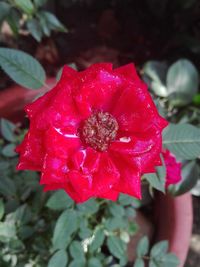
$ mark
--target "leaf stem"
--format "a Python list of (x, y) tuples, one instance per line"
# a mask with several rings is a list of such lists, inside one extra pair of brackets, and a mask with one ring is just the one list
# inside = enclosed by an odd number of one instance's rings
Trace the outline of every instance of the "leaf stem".
[(45, 88), (48, 90), (52, 89), (51, 88), (47, 83), (44, 83), (43, 86)]

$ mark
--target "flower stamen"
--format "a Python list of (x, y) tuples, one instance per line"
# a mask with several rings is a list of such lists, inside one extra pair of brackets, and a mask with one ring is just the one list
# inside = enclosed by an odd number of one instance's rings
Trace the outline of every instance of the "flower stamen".
[(89, 118), (85, 120), (82, 127), (80, 131), (80, 137), (83, 142), (96, 150), (101, 151), (106, 151), (108, 148), (110, 144), (116, 137), (117, 132), (119, 127), (117, 121), (110, 113), (101, 111), (95, 111)]

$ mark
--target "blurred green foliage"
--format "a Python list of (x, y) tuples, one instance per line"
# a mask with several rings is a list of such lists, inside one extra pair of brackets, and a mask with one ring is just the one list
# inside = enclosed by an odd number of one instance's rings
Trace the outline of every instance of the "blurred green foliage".
[[(200, 123), (199, 94), (199, 72), (193, 63), (187, 59), (179, 59), (169, 66), (166, 62), (154, 61), (149, 61), (145, 63), (142, 72), (144, 81), (148, 84), (149, 89), (156, 100), (157, 107), (161, 114), (163, 116), (171, 123), (170, 126), (165, 129), (163, 133), (163, 142), (164, 146), (176, 155), (177, 159), (182, 162), (182, 179), (178, 184), (169, 186), (169, 191), (174, 195), (180, 195), (194, 188), (200, 178), (200, 163), (199, 159), (200, 153)], [(197, 191), (199, 187), (195, 191), (197, 195)]]
[(45, 10), (45, 5), (48, 0), (0, 0), (0, 28), (2, 25), (2, 23), (6, 21), (10, 27), (14, 35), (17, 36), (23, 31), (25, 34), (25, 31), (30, 34), (31, 34), (39, 43), (44, 36), (50, 37), (51, 31), (56, 31), (67, 32), (66, 27), (59, 21), (55, 15)]

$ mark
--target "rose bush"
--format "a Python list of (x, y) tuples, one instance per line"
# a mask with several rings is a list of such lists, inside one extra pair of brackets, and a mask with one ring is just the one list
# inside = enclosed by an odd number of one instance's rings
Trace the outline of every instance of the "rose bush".
[[(198, 176), (198, 160), (200, 153), (199, 128), (194, 126), (193, 120), (200, 122), (196, 108), (182, 116), (178, 108), (173, 108), (174, 102), (170, 91), (174, 91), (179, 84), (181, 73), (187, 73), (197, 81), (196, 72), (189, 62), (182, 60), (177, 64), (173, 64), (169, 69), (168, 85), (160, 84), (163, 80), (156, 75), (157, 62), (149, 63), (143, 70), (144, 79), (149, 83), (149, 88), (152, 93), (156, 108), (144, 84), (137, 76), (133, 65), (128, 65), (113, 71), (110, 64), (98, 64), (81, 73), (65, 66), (59, 83), (45, 95), (26, 107), (26, 111), (30, 120), (30, 127), (22, 144), (18, 146), (25, 131), (5, 119), (0, 120), (0, 130), (3, 137), (0, 141), (0, 168), (1, 172), (0, 193), (0, 245), (2, 249), (0, 253), (0, 265), (19, 267), (24, 266), (45, 267), (60, 266), (78, 267), (127, 266), (127, 245), (131, 236), (136, 233), (138, 228), (130, 218), (135, 216), (135, 209), (151, 201), (149, 191), (153, 197), (154, 190), (165, 191), (178, 195), (190, 190), (194, 185)], [(4, 71), (22, 86), (32, 89), (43, 87), (50, 89), (45, 82), (45, 72), (42, 67), (36, 60), (24, 53), (13, 49), (0, 48), (0, 64)], [(156, 265), (160, 267), (164, 265), (179, 266), (179, 262), (175, 256), (167, 252), (168, 245), (165, 241), (154, 245), (150, 249), (148, 239), (143, 237), (136, 248), (137, 257), (133, 267), (144, 265), (148, 261), (150, 265)], [(41, 181), (46, 190), (55, 189), (65, 189), (54, 192), (44, 193), (38, 183), (38, 172), (15, 171), (17, 156), (14, 150), (17, 144), (20, 155), (19, 169), (32, 169), (42, 173)], [(121, 192), (140, 198), (140, 181), (144, 186), (143, 201), (121, 194), (116, 202), (92, 197), (103, 197), (115, 200)], [(155, 98), (154, 90), (159, 86), (166, 94)], [(171, 122), (162, 132), (167, 123), (158, 113), (157, 108), (161, 114)], [(79, 202), (92, 198), (84, 203), (76, 204), (67, 194)], [(180, 179), (180, 166), (182, 180), (176, 184), (167, 185), (176, 182)], [(147, 206), (152, 210), (156, 200)], [(188, 82), (183, 86), (188, 89)], [(168, 90), (170, 97), (165, 97)], [(178, 71), (179, 75), (172, 75)], [(176, 181), (174, 174), (178, 175)]]
[(60, 80), (52, 90), (32, 103), (26, 106), (26, 112), (30, 120), (30, 128), (24, 140), (17, 150), (20, 154), (20, 159), (17, 167), (19, 170), (26, 169), (39, 171), (42, 173), (40, 183), (45, 185), (44, 190), (64, 189), (76, 202), (82, 202), (92, 197), (106, 198), (116, 200), (121, 192), (141, 199), (141, 177), (144, 173), (155, 172), (154, 166), (161, 165), (160, 154), (162, 147), (162, 129), (167, 126), (167, 121), (160, 116), (147, 90), (147, 86), (140, 80), (133, 64), (128, 65), (112, 70), (112, 64), (95, 64), (84, 71), (78, 72), (69, 67), (65, 66)]

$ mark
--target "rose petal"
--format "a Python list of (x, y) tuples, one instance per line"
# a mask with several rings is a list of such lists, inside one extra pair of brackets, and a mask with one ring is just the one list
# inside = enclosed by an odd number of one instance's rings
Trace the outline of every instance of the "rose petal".
[(101, 156), (99, 164), (99, 168), (98, 172), (93, 175), (93, 189), (95, 193), (95, 196), (101, 195), (107, 192), (112, 189), (115, 184), (118, 183), (120, 176), (119, 172), (114, 164), (112, 160), (109, 156), (108, 153), (104, 152), (105, 153), (101, 153)]
[(155, 125), (159, 130), (167, 126), (167, 122), (162, 118), (160, 117), (154, 104), (151, 98), (149, 93), (147, 91), (146, 85), (142, 83), (134, 85), (128, 84), (126, 89), (125, 89), (120, 97), (116, 103), (117, 103), (112, 112), (112, 113), (117, 119), (119, 126), (120, 131), (125, 134), (125, 133), (133, 134), (135, 132), (141, 132), (145, 131), (153, 125)]
[(74, 168), (76, 170), (81, 171), (85, 174), (97, 172), (99, 167), (100, 153), (89, 147), (88, 148), (77, 151), (75, 154), (74, 153), (71, 159), (72, 163), (72, 168)]
[(119, 196), (119, 192), (118, 192), (114, 190), (109, 190), (109, 191), (102, 194), (97, 197), (102, 198), (104, 198), (109, 200), (116, 201), (117, 200)]
[(86, 111), (90, 114), (91, 110), (109, 110), (111, 105), (113, 104), (113, 99), (118, 90), (120, 86), (121, 82), (120, 78), (109, 73), (104, 71), (101, 71), (98, 75), (95, 80), (93, 80), (89, 81), (82, 86), (80, 90), (79, 94), (76, 98), (77, 104), (78, 105), (82, 104), (85, 108), (85, 114), (87, 114)]
[(67, 157), (71, 155), (71, 154), (76, 152), (81, 146), (80, 140), (78, 136), (74, 134), (66, 134), (61, 132), (60, 129), (53, 128), (51, 127), (47, 132), (45, 136), (45, 141), (44, 145), (47, 153), (57, 157), (69, 158)]
[(81, 172), (75, 171), (70, 171), (68, 175), (68, 178), (72, 187), (75, 192), (79, 195), (80, 201), (84, 201), (88, 199), (93, 196), (94, 196), (94, 193), (92, 189), (92, 176), (90, 175), (86, 175), (79, 173)]
[(155, 166), (159, 166), (162, 165), (160, 158), (160, 153), (162, 146), (162, 140), (161, 136), (155, 136), (151, 138), (153, 139), (145, 140), (136, 140), (135, 143), (131, 142), (127, 144), (125, 143), (123, 144), (115, 142), (112, 145), (111, 151), (115, 152), (115, 155), (119, 155), (118, 156), (120, 162), (120, 157), (130, 165), (136, 167), (138, 171), (142, 174), (155, 172)]
[(134, 82), (136, 81), (140, 81), (139, 76), (137, 74), (136, 69), (134, 64), (130, 63), (131, 64), (128, 64), (124, 66), (118, 68), (113, 71), (117, 74), (119, 74), (125, 77), (126, 78), (127, 78)]
[(69, 172), (67, 164), (67, 160), (64, 158), (56, 157), (46, 154), (44, 161), (41, 178), (40, 183), (41, 184), (49, 184), (53, 183), (54, 184), (63, 183), (63, 184), (67, 182), (67, 173)]
[(141, 175), (137, 168), (134, 168), (134, 166), (127, 164), (122, 158), (119, 160), (116, 155), (115, 157), (114, 154), (112, 157), (120, 173), (120, 179), (118, 183), (114, 185), (113, 189), (119, 192), (141, 199)]
[(16, 152), (20, 153), (19, 160), (17, 167), (18, 170), (28, 169), (32, 170), (41, 171), (45, 154), (45, 151), (43, 145), (43, 135), (38, 133), (34, 129), (33, 130), (31, 126), (30, 129), (26, 135), (22, 143), (17, 147)]
[(61, 88), (66, 88), (66, 82), (68, 82), (68, 80), (73, 78), (76, 74), (78, 72), (66, 65), (63, 68), (63, 69), (60, 81), (55, 85), (55, 87), (45, 94), (45, 97), (42, 96), (40, 97), (32, 103), (27, 105), (26, 104), (25, 110), (30, 119), (31, 118), (41, 111), (43, 109), (47, 108), (51, 101), (55, 99), (55, 97), (60, 89)]

